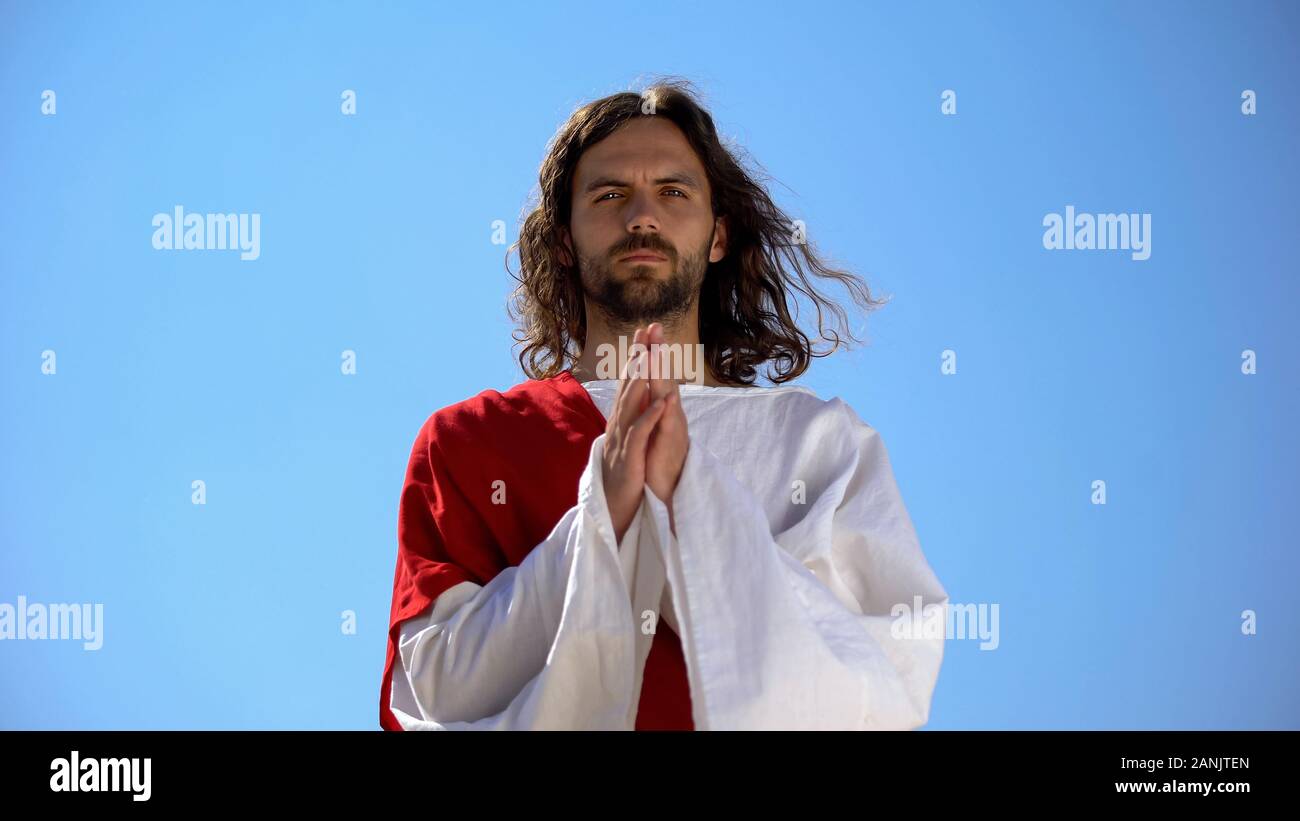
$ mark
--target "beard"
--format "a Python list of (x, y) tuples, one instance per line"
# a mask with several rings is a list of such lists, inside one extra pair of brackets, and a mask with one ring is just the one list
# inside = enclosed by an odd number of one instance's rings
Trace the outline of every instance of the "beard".
[[(588, 257), (580, 255), (580, 275), (585, 295), (613, 327), (633, 328), (656, 321), (670, 325), (688, 313), (699, 294), (708, 266), (707, 256), (714, 239), (712, 231), (706, 244), (695, 253), (679, 255), (674, 247), (656, 234), (635, 237), (619, 243), (603, 256)], [(643, 250), (659, 253), (667, 258), (670, 271), (666, 279), (660, 279), (651, 264), (633, 264), (624, 278), (619, 279), (614, 270), (616, 260), (630, 253)]]

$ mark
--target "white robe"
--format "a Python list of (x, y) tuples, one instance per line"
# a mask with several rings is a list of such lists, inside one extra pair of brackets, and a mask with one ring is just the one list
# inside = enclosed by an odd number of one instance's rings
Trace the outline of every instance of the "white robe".
[[(839, 399), (823, 401), (803, 387), (712, 387), (680, 385), (691, 445), (673, 500), (676, 535), (670, 531), (666, 507), (648, 488), (631, 527), (618, 544), (604, 499), (601, 463), (604, 434), (594, 440), (575, 504), (521, 564), (503, 570), (484, 587), (465, 581), (445, 591), (427, 612), (400, 624), (400, 667), (394, 671), (390, 707), (404, 729), (633, 729), (655, 618), (662, 617), (680, 637), (687, 668), (695, 729), (910, 729), (926, 724), (943, 653), (943, 632), (901, 629), (895, 605), (914, 613), (916, 603), (946, 623), (947, 594), (928, 565), (900, 495), (881, 436)], [(618, 387), (615, 380), (584, 383), (596, 406), (608, 417)]]

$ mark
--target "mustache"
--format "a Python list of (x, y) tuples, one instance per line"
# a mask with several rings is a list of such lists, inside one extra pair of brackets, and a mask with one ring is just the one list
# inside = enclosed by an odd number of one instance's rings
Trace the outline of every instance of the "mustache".
[(674, 247), (656, 234), (645, 234), (647, 235), (634, 236), (628, 240), (620, 243), (611, 249), (610, 256), (616, 258), (639, 251), (651, 251), (663, 254), (670, 260), (676, 260), (676, 251)]

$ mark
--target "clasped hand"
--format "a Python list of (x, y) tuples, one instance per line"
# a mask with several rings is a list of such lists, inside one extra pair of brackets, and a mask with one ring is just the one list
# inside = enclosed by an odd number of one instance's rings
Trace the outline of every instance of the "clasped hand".
[(664, 332), (660, 323), (653, 323), (647, 328), (637, 328), (633, 340), (633, 354), (625, 366), (607, 426), (602, 461), (604, 491), (617, 538), (620, 543), (641, 502), (644, 487), (648, 487), (667, 506), (672, 523), (672, 497), (680, 477), (689, 445), (687, 424), (676, 381), (661, 371), (660, 358), (653, 355), (653, 345), (664, 345)]

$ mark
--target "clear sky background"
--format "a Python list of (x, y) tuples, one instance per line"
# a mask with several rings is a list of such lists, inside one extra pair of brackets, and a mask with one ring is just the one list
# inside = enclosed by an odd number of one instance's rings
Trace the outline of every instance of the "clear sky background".
[[(395, 557), (397, 500), (414, 433), (435, 408), (523, 379), (511, 350), (505, 247), (491, 242), (494, 219), (514, 238), (549, 138), (576, 105), (663, 74), (696, 81), (721, 128), (777, 180), (772, 193), (830, 258), (861, 273), (891, 304), (863, 320), (870, 344), (817, 363), (802, 384), (848, 401), (883, 437), (925, 553), (954, 602), (999, 605), (999, 648), (948, 641), (929, 728), (1300, 728), (1300, 609), (1296, 608), (1297, 386), (1298, 3), (876, 4), (776, 3), (346, 4), (2, 3), (0, 26), (0, 602), (102, 602), (105, 644), (92, 653), (74, 641), (0, 641), (0, 728), (375, 728)], [(174, 209), (261, 214), (261, 253), (153, 250), (152, 215)], [(1043, 249), (1043, 216), (1065, 210), (1152, 214), (1151, 253)], [(940, 113), (943, 90), (956, 91), (957, 115)], [(343, 90), (356, 90), (357, 114), (340, 113)], [(207, 505), (191, 504), (192, 480), (206, 482)], [(357, 374), (341, 374), (342, 351), (356, 351)], [(1243, 89), (1256, 91), (1257, 114), (1242, 115)], [(44, 89), (57, 93), (55, 115), (40, 113)], [(940, 373), (943, 351), (956, 352), (957, 374)], [(1242, 374), (1244, 349), (1256, 351), (1258, 373)], [(1242, 611), (1256, 612), (1257, 634), (1242, 634)], [(42, 374), (44, 350), (56, 351), (57, 374)], [(1097, 479), (1106, 481), (1106, 505), (1091, 503)], [(356, 612), (356, 634), (342, 631), (342, 611)]]

